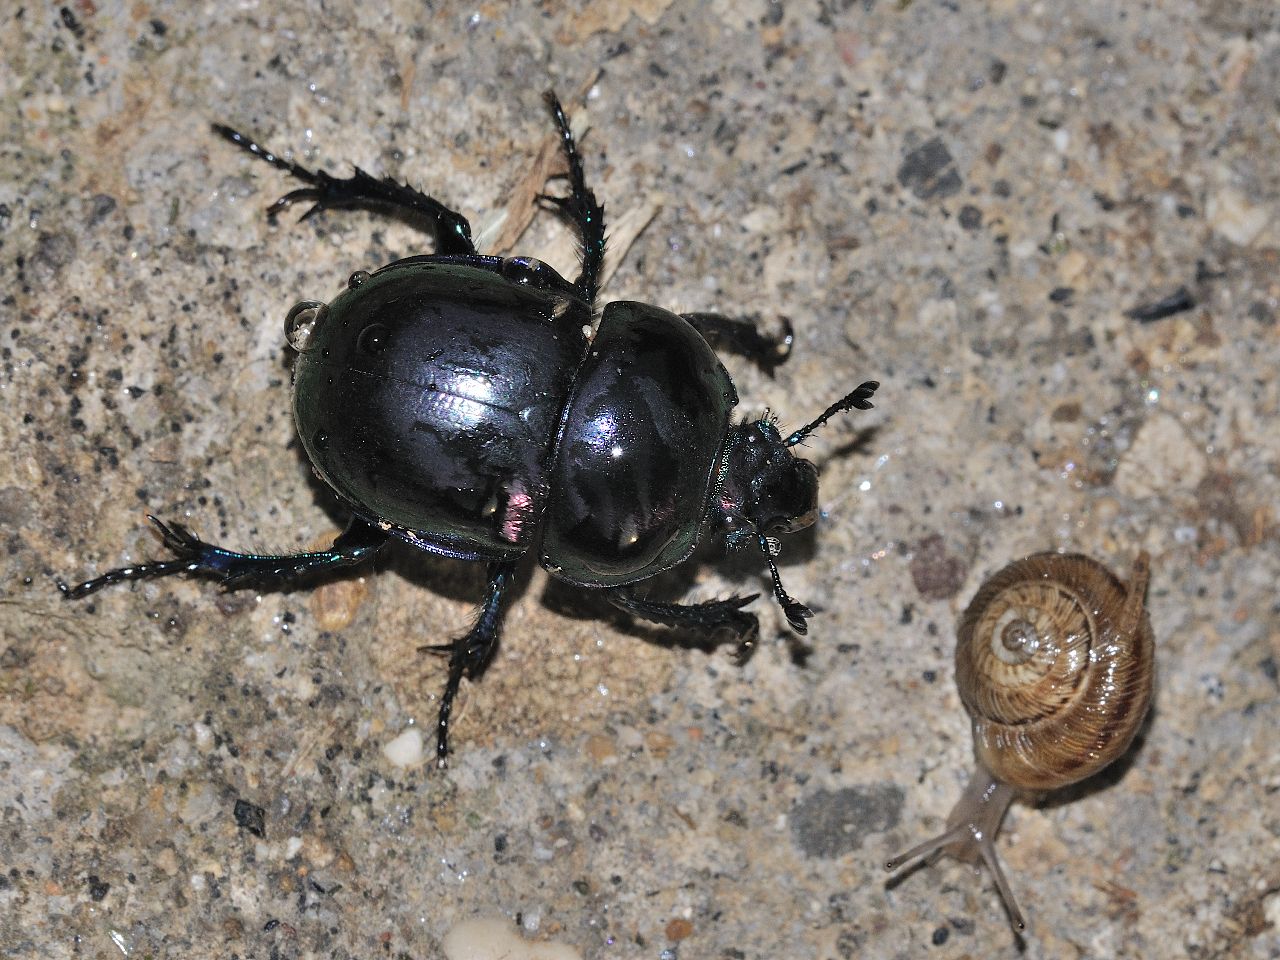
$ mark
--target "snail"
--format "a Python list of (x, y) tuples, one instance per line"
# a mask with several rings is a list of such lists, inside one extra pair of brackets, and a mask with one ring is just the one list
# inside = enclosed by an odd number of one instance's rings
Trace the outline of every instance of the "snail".
[(1077, 554), (1042, 553), (1014, 562), (987, 579), (963, 614), (957, 630), (956, 677), (961, 699), (972, 721), (976, 769), (966, 789), (947, 819), (945, 832), (886, 862), (889, 871), (924, 856), (931, 863), (944, 853), (975, 865), (980, 857), (989, 869), (1014, 926), (1021, 932), (1026, 925), (995, 854), (994, 839), (1008, 806), (1016, 794), (1050, 791), (1083, 780), (1109, 765), (1128, 749), (1150, 705), (1154, 672), (1154, 639), (1144, 601), (1149, 572), (1149, 556), (1144, 552), (1138, 555), (1126, 585), (1096, 560)]

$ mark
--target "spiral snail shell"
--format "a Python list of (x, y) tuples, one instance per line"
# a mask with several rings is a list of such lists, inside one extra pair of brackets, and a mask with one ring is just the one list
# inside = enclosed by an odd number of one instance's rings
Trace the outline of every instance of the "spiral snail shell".
[(972, 863), (980, 857), (990, 869), (1016, 929), (1026, 928), (996, 856), (993, 842), (1008, 805), (1018, 791), (1039, 792), (1066, 786), (1095, 774), (1127, 751), (1149, 707), (1154, 679), (1154, 639), (1144, 602), (1150, 559), (1144, 551), (1137, 558), (1126, 584), (1095, 560), (1078, 554), (1036, 554), (1008, 565), (985, 581), (963, 614), (957, 630), (956, 681), (972, 726), (977, 770), (947, 821), (947, 831), (885, 864), (890, 871), (917, 857), (947, 854)]

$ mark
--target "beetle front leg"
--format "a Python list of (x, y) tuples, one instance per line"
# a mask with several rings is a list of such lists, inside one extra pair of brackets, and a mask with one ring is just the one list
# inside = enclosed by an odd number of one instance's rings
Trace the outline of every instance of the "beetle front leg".
[(475, 680), (490, 663), (500, 636), (502, 599), (513, 578), (516, 564), (508, 561), (498, 561), (490, 564), (488, 591), (475, 625), (466, 635), (448, 644), (420, 647), (420, 651), (450, 654), (449, 670), (438, 713), (437, 732), (437, 767), (441, 769), (447, 767), (448, 738), (452, 715), (452, 707), (463, 677)]
[(283, 555), (262, 555), (233, 552), (202, 541), (185, 527), (177, 523), (167, 524), (150, 515), (148, 519), (158, 528), (164, 544), (175, 556), (169, 560), (157, 561), (112, 570), (72, 587), (60, 580), (56, 583), (66, 599), (80, 599), (106, 586), (124, 582), (157, 578), (178, 574), (204, 574), (219, 580), (227, 589), (254, 583), (285, 583), (311, 572), (355, 565), (375, 555), (385, 544), (390, 535), (354, 516), (346, 529), (327, 550)]
[(648, 600), (637, 598), (624, 589), (612, 589), (605, 592), (609, 601), (619, 608), (640, 618), (666, 626), (686, 629), (706, 636), (724, 630), (737, 644), (736, 659), (740, 665), (746, 663), (754, 651), (759, 629), (758, 617), (740, 609), (758, 598), (759, 593), (743, 597), (736, 596), (694, 604), (684, 604)]
[(777, 335), (762, 333), (758, 327), (756, 318), (741, 318), (706, 312), (681, 314), (682, 319), (689, 323), (713, 346), (728, 349), (747, 357), (772, 376), (775, 368), (789, 358), (794, 340), (794, 331), (788, 318), (780, 316), (781, 332)]
[(429, 223), (436, 236), (439, 254), (476, 254), (469, 223), (464, 216), (431, 197), (388, 177), (377, 179), (356, 166), (352, 177), (336, 178), (323, 171), (312, 171), (293, 161), (284, 159), (229, 126), (214, 124), (212, 129), (230, 142), (310, 185), (290, 192), (276, 200), (266, 211), (270, 218), (296, 202), (314, 201), (300, 220), (305, 220), (327, 208), (361, 207), (398, 212), (416, 221)]

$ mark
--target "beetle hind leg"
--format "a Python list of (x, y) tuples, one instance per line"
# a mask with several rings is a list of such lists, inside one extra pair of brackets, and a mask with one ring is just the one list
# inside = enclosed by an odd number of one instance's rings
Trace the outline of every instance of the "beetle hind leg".
[(449, 731), (451, 727), (453, 704), (464, 676), (473, 680), (479, 677), (491, 661), (500, 636), (502, 601), (514, 575), (516, 563), (501, 560), (490, 565), (487, 594), (475, 624), (467, 634), (448, 644), (420, 647), (419, 651), (449, 654), (449, 670), (438, 713), (437, 728), (437, 767), (443, 770), (447, 765)]
[(563, 215), (577, 226), (581, 239), (581, 272), (575, 284), (589, 305), (593, 306), (598, 289), (606, 241), (604, 226), (604, 210), (585, 181), (582, 161), (568, 120), (558, 99), (553, 91), (547, 91), (544, 97), (557, 126), (568, 167), (569, 194), (566, 198), (543, 195), (538, 198), (556, 206)]
[(620, 609), (645, 620), (667, 626), (686, 629), (706, 636), (722, 631), (737, 643), (736, 659), (741, 664), (745, 663), (754, 651), (760, 625), (756, 616), (740, 609), (758, 598), (759, 593), (743, 597), (738, 596), (692, 604), (683, 604), (642, 599), (634, 596), (624, 589), (612, 589), (605, 592), (609, 601)]
[(81, 599), (104, 587), (124, 582), (158, 578), (178, 574), (199, 574), (216, 578), (228, 589), (250, 584), (285, 583), (311, 572), (355, 565), (376, 554), (386, 542), (388, 534), (354, 517), (328, 550), (282, 555), (259, 555), (234, 552), (202, 541), (184, 526), (176, 523), (167, 524), (152, 516), (150, 520), (158, 529), (165, 546), (174, 554), (173, 558), (111, 570), (97, 577), (74, 586), (58, 581), (58, 587), (66, 599)]
[(388, 177), (377, 179), (356, 166), (352, 177), (336, 178), (322, 170), (312, 171), (293, 161), (284, 159), (229, 126), (214, 123), (213, 129), (226, 140), (308, 184), (279, 198), (266, 211), (270, 218), (295, 203), (311, 201), (313, 205), (303, 214), (301, 220), (306, 220), (325, 209), (359, 207), (401, 214), (416, 223), (427, 222), (436, 235), (439, 253), (469, 255), (476, 253), (469, 223), (465, 217), (437, 200)]

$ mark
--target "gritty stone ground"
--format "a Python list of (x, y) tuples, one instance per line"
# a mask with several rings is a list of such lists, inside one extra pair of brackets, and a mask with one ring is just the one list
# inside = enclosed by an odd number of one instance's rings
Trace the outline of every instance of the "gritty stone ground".
[[(1173, 0), (1136, 4), (882, 2), (499, 4), (223, 4), (76, 2), (4, 6), (0, 96), (0, 466), (0, 956), (441, 958), (449, 930), (489, 916), (591, 958), (983, 957), (1280, 957), (1280, 660), (1279, 389), (1280, 18), (1273, 3)], [(434, 192), (496, 238), (527, 201), (530, 168), (552, 134), (539, 94), (552, 85), (578, 114), (589, 175), (614, 223), (632, 223), (605, 297), (792, 319), (797, 345), (774, 379), (727, 356), (747, 414), (768, 407), (795, 426), (865, 377), (882, 380), (875, 413), (840, 417), (808, 444), (822, 471), (822, 519), (783, 545), (786, 587), (817, 610), (806, 656), (794, 655), (775, 607), (759, 600), (764, 642), (749, 665), (611, 614), (607, 605), (526, 570), (493, 668), (464, 692), (453, 767), (443, 774), (385, 745), (434, 717), (443, 664), (416, 647), (452, 638), (468, 624), (484, 571), (395, 549), (374, 566), (308, 591), (221, 592), (211, 583), (169, 579), (65, 604), (54, 586), (160, 553), (143, 515), (179, 520), (229, 547), (290, 550), (326, 543), (344, 517), (311, 476), (292, 434), (282, 317), (297, 299), (333, 297), (349, 273), (431, 248), (406, 225), (355, 212), (268, 223), (263, 207), (295, 184), (212, 135), (218, 119), (338, 174), (351, 162)], [(1149, 606), (1158, 641), (1157, 704), (1130, 758), (1090, 783), (1013, 806), (997, 845), (1032, 925), (1019, 946), (986, 874), (948, 860), (887, 884), (883, 860), (939, 828), (968, 774), (972, 744), (951, 675), (954, 619), (984, 578), (1016, 556), (1044, 549), (1082, 550), (1124, 571), (1141, 548), (1154, 558)], [(669, 598), (768, 589), (759, 559), (715, 552), (653, 586)], [(516, 246), (572, 272), (572, 239), (543, 214)]]

